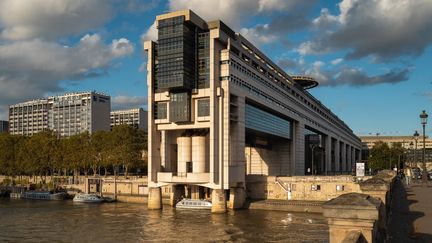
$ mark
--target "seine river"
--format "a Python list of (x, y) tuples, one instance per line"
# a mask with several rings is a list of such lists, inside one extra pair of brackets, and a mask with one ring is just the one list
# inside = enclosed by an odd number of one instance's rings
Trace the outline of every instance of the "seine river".
[(224, 214), (212, 214), (208, 211), (196, 210), (177, 210), (167, 207), (160, 211), (147, 210), (146, 205), (117, 203), (95, 205), (89, 204), (77, 204), (70, 201), (36, 201), (21, 199), (0, 199), (0, 242), (196, 242), (328, 242), (328, 227), (324, 218), (318, 214), (291, 213), (274, 211), (246, 210), (231, 212)]

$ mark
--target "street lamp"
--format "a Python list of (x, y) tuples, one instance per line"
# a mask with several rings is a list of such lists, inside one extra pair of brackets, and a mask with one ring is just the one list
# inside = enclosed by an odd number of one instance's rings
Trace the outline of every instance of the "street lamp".
[(418, 162), (417, 159), (417, 153), (418, 147), (417, 149), (418, 141), (419, 134), (418, 132), (417, 129), (413, 135), (415, 140), (415, 147), (414, 160), (416, 167)]
[(311, 149), (311, 159), (312, 167), (311, 165), (312, 169), (312, 175), (315, 175), (314, 170), (314, 150), (317, 148), (321, 148), (321, 145), (319, 144), (312, 144), (310, 145)]
[(427, 123), (428, 114), (423, 110), (419, 117), (420, 117), (422, 126), (423, 128), (423, 149), (422, 158), (423, 168), (423, 172), (422, 179), (425, 186), (427, 182), (427, 175), (425, 159), (425, 126)]
[[(408, 157), (410, 157), (409, 161), (411, 162), (410, 165), (411, 165), (414, 159), (413, 153), (414, 147), (414, 143), (411, 141), (409, 145), (410, 153), (409, 151), (410, 156)], [(406, 168), (406, 164), (405, 162), (405, 166)]]

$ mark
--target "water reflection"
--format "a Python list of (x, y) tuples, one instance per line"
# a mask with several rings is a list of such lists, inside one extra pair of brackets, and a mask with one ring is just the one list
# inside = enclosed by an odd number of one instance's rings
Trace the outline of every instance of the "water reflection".
[(0, 200), (0, 241), (23, 242), (147, 242), (287, 242), (328, 242), (328, 227), (324, 218), (318, 214), (307, 214), (272, 211), (247, 210), (235, 211), (224, 214), (212, 214), (208, 211), (176, 210), (168, 207), (162, 210), (147, 210), (145, 205), (119, 203), (97, 205), (93, 204), (75, 204), (69, 201)]

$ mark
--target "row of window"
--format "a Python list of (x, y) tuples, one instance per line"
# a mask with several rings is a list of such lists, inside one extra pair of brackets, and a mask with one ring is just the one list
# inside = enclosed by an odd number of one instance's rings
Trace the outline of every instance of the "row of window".
[[(281, 82), (277, 82), (277, 78), (275, 83), (277, 83), (279, 87), (277, 88), (274, 84), (272, 84), (239, 63), (232, 59), (230, 61), (231, 66), (232, 66), (243, 73), (249, 76), (263, 84), (267, 87), (270, 88), (286, 98), (300, 105), (300, 103), (293, 99), (287, 94), (285, 92), (291, 93), (295, 97), (300, 100), (304, 104), (336, 125), (350, 133), (351, 131), (347, 128), (342, 127), (338, 125), (336, 121), (316, 106), (314, 105), (297, 92)], [(314, 122), (313, 123), (318, 126), (321, 127), (318, 123)], [(282, 88), (286, 92), (280, 90), (279, 88)]]

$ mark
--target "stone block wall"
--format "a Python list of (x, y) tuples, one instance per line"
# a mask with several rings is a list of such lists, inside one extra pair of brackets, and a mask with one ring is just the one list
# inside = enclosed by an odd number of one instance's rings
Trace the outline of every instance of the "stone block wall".
[[(281, 177), (269, 176), (269, 177), (254, 175), (249, 175), (246, 177), (247, 185), (247, 196), (251, 199), (265, 199), (288, 200), (288, 190), (291, 190), (291, 200), (318, 201), (327, 201), (346, 193), (355, 192), (361, 192), (359, 182), (354, 176), (301, 176)], [(368, 177), (362, 179), (368, 179)]]

